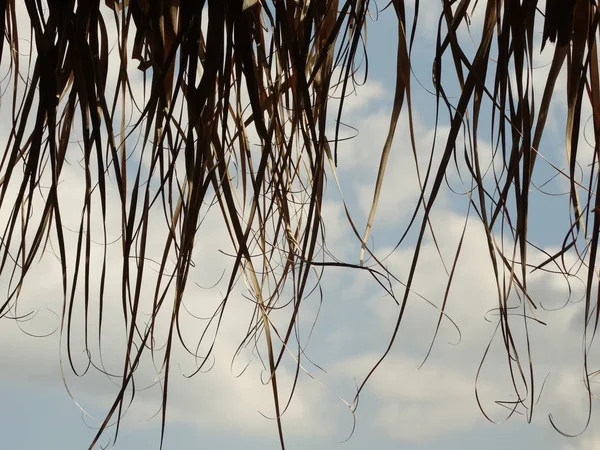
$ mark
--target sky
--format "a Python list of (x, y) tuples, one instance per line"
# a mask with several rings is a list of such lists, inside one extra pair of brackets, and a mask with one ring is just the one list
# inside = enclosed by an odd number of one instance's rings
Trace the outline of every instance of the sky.
[[(497, 328), (495, 287), (484, 231), (474, 216), (466, 220), (467, 198), (448, 189), (442, 192), (432, 217), (437, 240), (426, 236), (419, 266), (406, 314), (392, 350), (365, 387), (354, 417), (349, 410), (358, 386), (385, 351), (398, 316), (399, 307), (366, 273), (337, 269), (326, 270), (321, 283), (322, 297), (308, 296), (300, 313), (301, 341), (306, 345), (301, 376), (292, 401), (282, 420), (288, 449), (346, 449), (525, 449), (576, 450), (600, 447), (599, 414), (593, 415), (588, 431), (576, 438), (564, 438), (550, 425), (549, 414), (564, 433), (577, 434), (585, 427), (587, 400), (581, 369), (582, 360), (583, 284), (572, 278), (570, 288), (562, 277), (545, 273), (531, 274), (529, 290), (542, 307), (535, 314), (546, 326), (529, 323), (536, 374), (536, 407), (532, 423), (527, 423), (522, 407), (506, 423), (507, 410), (499, 402), (515, 401), (503, 347), (497, 336), (487, 348)], [(37, 313), (28, 321), (0, 320), (0, 429), (6, 449), (86, 449), (118, 390), (114, 380), (92, 368), (83, 376), (74, 375), (66, 361), (65, 344), (57, 331), (62, 303), (60, 267), (51, 249), (30, 272), (19, 297), (18, 311)], [(233, 359), (254, 307), (244, 299), (242, 282), (227, 309), (210, 368), (188, 379), (198, 362), (180, 347), (174, 350), (164, 450), (183, 450), (201, 448), (279, 448), (268, 376), (256, 352), (249, 348)], [(340, 144), (337, 172), (346, 202), (357, 224), (364, 225), (369, 212), (380, 153), (388, 127), (395, 75), (395, 22), (391, 8), (369, 23), (367, 44), (370, 65), (368, 82), (347, 100), (343, 120), (359, 131), (354, 138)], [(411, 215), (420, 191), (409, 141), (408, 116), (402, 112), (370, 244), (375, 254), (386, 259), (388, 270), (405, 280), (414, 249), (414, 238), (393, 250)], [(205, 218), (196, 246), (181, 329), (192, 343), (207, 322), (193, 317), (206, 317), (220, 303), (225, 286), (219, 280), (229, 264), (230, 239), (216, 209)], [(122, 422), (118, 440), (112, 444), (109, 433), (99, 443), (110, 448), (134, 450), (159, 447), (161, 390), (156, 362), (146, 358), (136, 374), (138, 391)], [(438, 10), (429, 6), (420, 12), (420, 26), (413, 55), (413, 106), (419, 168), (426, 167), (433, 139), (435, 98), (429, 94)], [(120, 310), (120, 250), (114, 245), (108, 247), (107, 297), (116, 299), (107, 306), (102, 344), (102, 362), (107, 373), (120, 373), (124, 338)], [(532, 192), (531, 236), (546, 251), (556, 250), (562, 242), (569, 197), (551, 197)], [(329, 251), (347, 261), (358, 263), (360, 244), (352, 235), (333, 177), (329, 174), (323, 215)], [(59, 191), (66, 229), (76, 230), (80, 219), (84, 173), (75, 157), (63, 172)], [(545, 157), (565, 168), (563, 128), (565, 113), (564, 88), (558, 88), (541, 148)], [(466, 223), (469, 240), (465, 242), (446, 310), (452, 322), (444, 319), (432, 351), (426, 360), (448, 278), (438, 254), (450, 263)], [(108, 185), (108, 240), (119, 238), (119, 204), (116, 187)], [(82, 326), (75, 326), (72, 339), (74, 365), (81, 374), (86, 367)], [(541, 93), (552, 48), (539, 55), (534, 81), (537, 96)], [(288, 357), (277, 376), (284, 396), (290, 391), (295, 361)], [(2, 81), (1, 121), (9, 119), (10, 90), (7, 80)], [(448, 130), (448, 118), (442, 115), (435, 158)], [(458, 192), (465, 189), (456, 170), (449, 175), (448, 183)], [(565, 183), (559, 177), (545, 186), (546, 191), (565, 192)], [(472, 16), (472, 33), (478, 35), (483, 7)], [(165, 231), (158, 214), (151, 217), (153, 234)], [(553, 174), (549, 164), (540, 170), (539, 183)], [(10, 273), (0, 275), (0, 289), (9, 289)], [(76, 232), (66, 232), (68, 248), (76, 246)], [(160, 243), (149, 243), (149, 255), (160, 255)], [(145, 292), (152, 292), (152, 276), (144, 279)], [(474, 395), (476, 385), (483, 411), (496, 425), (485, 418)], [(101, 251), (93, 249), (92, 263), (100, 262)], [(597, 351), (591, 353), (591, 369), (596, 371)], [(9, 211), (1, 210), (0, 223), (7, 223)], [(5, 145), (9, 136), (0, 130), (0, 142)], [(480, 363), (487, 350), (489, 354), (477, 378)], [(132, 89), (142, 92), (141, 76)], [(532, 252), (532, 260), (540, 262), (543, 256)], [(481, 148), (492, 149), (483, 136)], [(394, 290), (402, 293), (402, 285), (393, 283)], [(26, 24), (22, 9), (18, 17)]]

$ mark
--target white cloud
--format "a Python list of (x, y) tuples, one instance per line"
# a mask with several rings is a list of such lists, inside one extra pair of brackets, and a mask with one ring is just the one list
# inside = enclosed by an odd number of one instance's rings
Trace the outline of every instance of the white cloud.
[[(404, 356), (392, 356), (383, 363), (370, 381), (367, 395), (374, 394), (377, 400), (377, 411), (372, 417), (372, 422), (392, 439), (399, 440), (422, 441), (435, 438), (446, 433), (467, 429), (474, 425), (481, 416), (474, 399), (474, 377), (466, 371), (435, 364), (429, 364), (418, 370), (421, 360)], [(380, 355), (372, 354), (342, 362), (338, 369), (364, 377), (364, 370), (376, 362)]]
[[(375, 395), (378, 401), (373, 421), (392, 439), (424, 440), (452, 431), (467, 430), (477, 425), (481, 419), (474, 395), (478, 365), (494, 332), (497, 316), (490, 312), (497, 304), (497, 296), (483, 231), (476, 220), (471, 220), (467, 228), (468, 235), (449, 295), (446, 312), (460, 329), (462, 340), (457, 347), (457, 332), (447, 319), (443, 320), (431, 356), (420, 370), (416, 370), (426, 354), (437, 322), (437, 311), (415, 295), (411, 295), (400, 329), (391, 353), (369, 382), (363, 396)], [(548, 324), (544, 326), (528, 322), (535, 373), (535, 393), (527, 392), (516, 376), (520, 394), (525, 399), (536, 398), (534, 421), (548, 427), (547, 414), (552, 413), (558, 426), (578, 432), (585, 422), (587, 396), (582, 380), (581, 328), (572, 326), (582, 319), (583, 303), (569, 303), (560, 311), (547, 312), (538, 307), (554, 308), (566, 303), (569, 293), (561, 276), (538, 272), (531, 276), (529, 290), (539, 309), (527, 312)], [(377, 296), (371, 293), (371, 301), (363, 314), (364, 328), (381, 330), (368, 345), (369, 350), (341, 360), (335, 366), (339, 376), (353, 376), (360, 382), (382, 354), (397, 320), (398, 308), (392, 301), (377, 301)], [(478, 392), (485, 412), (495, 421), (503, 421), (509, 411), (495, 401), (511, 402), (516, 399), (511, 381), (501, 335), (497, 332), (477, 383)], [(440, 307), (447, 280), (438, 252), (432, 240), (427, 238), (421, 251), (419, 268), (412, 288)], [(464, 217), (443, 209), (432, 217), (440, 251), (449, 265), (462, 229)], [(387, 267), (402, 279), (406, 278), (412, 259), (413, 248), (408, 247), (397, 251), (386, 260)], [(510, 320), (513, 334), (525, 372), (528, 377), (528, 365), (521, 307)], [(367, 322), (366, 310), (374, 308), (378, 313), (378, 323)], [(581, 297), (581, 285), (573, 282), (572, 302)], [(525, 408), (519, 407), (513, 420), (524, 421)], [(396, 286), (396, 294), (400, 299), (403, 294), (402, 286)], [(532, 254), (531, 262), (540, 261), (543, 256)], [(539, 404), (537, 400), (544, 381), (545, 385)], [(372, 291), (356, 290), (363, 296)], [(389, 250), (380, 250), (379, 255), (386, 255)], [(597, 361), (594, 351), (590, 361)]]

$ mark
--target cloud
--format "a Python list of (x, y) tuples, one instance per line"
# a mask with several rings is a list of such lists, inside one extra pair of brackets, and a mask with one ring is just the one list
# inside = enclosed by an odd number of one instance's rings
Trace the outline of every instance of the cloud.
[[(249, 325), (254, 305), (241, 296), (243, 289), (241, 285), (234, 293), (225, 313), (214, 354), (214, 366), (209, 373), (201, 373), (190, 380), (181, 376), (192, 374), (197, 366), (193, 359), (176, 341), (172, 357), (168, 415), (169, 421), (193, 424), (205, 429), (235, 430), (239, 432), (264, 434), (274, 432), (274, 422), (264, 419), (258, 411), (269, 417), (274, 417), (270, 385), (262, 385), (268, 378), (268, 369), (262, 367), (251, 347), (240, 355), (231, 368), (230, 362)], [(19, 330), (15, 321), (3, 320), (0, 335), (3, 341), (13, 344), (0, 347), (0, 357), (8, 369), (2, 372), (3, 379), (39, 384), (51, 389), (60, 389), (59, 353), (62, 357), (68, 386), (76, 400), (98, 418), (107, 410), (118, 390), (119, 377), (123, 369), (125, 333), (120, 292), (122, 264), (120, 241), (108, 246), (106, 284), (103, 316), (102, 355), (97, 348), (98, 322), (98, 293), (102, 251), (102, 245), (93, 245), (91, 251), (91, 271), (88, 319), (89, 350), (95, 364), (114, 375), (111, 381), (93, 368), (82, 379), (70, 375), (64, 337), (60, 345), (58, 332), (46, 338), (33, 338)], [(226, 229), (221, 223), (217, 211), (213, 210), (206, 219), (198, 239), (185, 307), (180, 316), (180, 325), (186, 344), (193, 350), (208, 322), (191, 316), (210, 317), (221, 302), (231, 258), (222, 252), (232, 254)], [(18, 312), (39, 311), (37, 316), (20, 326), (29, 333), (46, 334), (58, 327), (63, 298), (59, 263), (49, 251), (28, 275), (18, 301)], [(297, 394), (284, 418), (289, 435), (304, 434), (321, 435), (331, 428), (324, 409), (316, 413), (311, 406), (319, 399), (319, 386), (302, 378), (296, 390)], [(165, 375), (161, 367), (173, 298), (168, 296), (156, 326), (155, 359), (143, 358), (136, 373), (136, 385), (138, 389), (150, 386)], [(84, 184), (83, 169), (65, 171), (65, 182), (61, 187), (60, 198), (68, 207), (63, 209), (65, 224), (77, 230)], [(81, 373), (86, 367), (83, 297), (81, 285), (75, 297), (71, 345), (75, 368)], [(127, 417), (129, 425), (149, 418), (159, 409), (162, 392), (157, 386), (147, 391), (140, 391)], [(148, 263), (145, 271), (138, 322), (142, 332), (152, 310), (153, 292), (157, 274), (152, 263)], [(283, 400), (292, 387), (293, 371), (283, 366), (277, 374)], [(150, 239), (146, 256), (151, 260), (159, 260), (162, 251), (160, 239)], [(67, 231), (66, 236), (70, 277), (77, 235)], [(165, 232), (165, 226), (158, 212), (151, 213), (151, 227), (155, 236)], [(107, 203), (109, 213), (119, 214), (119, 200), (113, 189)], [(108, 235), (114, 238), (119, 237), (119, 220), (108, 220)], [(216, 330), (212, 325), (198, 354), (206, 352)], [(213, 290), (192, 285), (210, 286), (219, 280), (225, 269), (225, 279)], [(240, 378), (233, 378), (251, 361), (250, 367)], [(7, 289), (7, 275), (2, 278), (2, 288)], [(264, 347), (260, 340), (258, 346), (265, 358)], [(97, 228), (92, 237), (99, 239)]]
[[(405, 356), (392, 356), (383, 363), (369, 383), (369, 395), (374, 395), (377, 401), (376, 411), (371, 417), (374, 426), (382, 431), (391, 439), (405, 441), (426, 441), (451, 432), (468, 429), (474, 425), (481, 416), (473, 397), (474, 377), (466, 371), (445, 367), (435, 364), (429, 364), (418, 370), (420, 363), (417, 359)], [(358, 374), (374, 364), (380, 355), (372, 354), (347, 360), (337, 366), (338, 370)]]
[[(362, 398), (374, 396), (377, 400), (371, 421), (391, 439), (423, 441), (451, 432), (466, 431), (480, 425), (482, 417), (474, 395), (476, 385), (484, 412), (494, 421), (503, 422), (510, 411), (497, 401), (513, 403), (516, 399), (500, 331), (496, 329), (497, 294), (483, 230), (476, 219), (469, 219), (467, 237), (449, 294), (446, 312), (459, 328), (461, 337), (459, 345), (457, 329), (447, 319), (443, 320), (432, 352), (422, 368), (417, 369), (426, 356), (438, 318), (436, 309), (414, 294), (410, 296), (400, 330), (390, 354), (368, 383)], [(582, 329), (572, 323), (580, 323), (583, 316), (582, 285), (575, 279), (571, 279), (571, 290), (560, 275), (537, 271), (530, 276), (529, 291), (538, 309), (518, 307), (509, 320), (524, 371), (528, 377), (528, 360), (522, 311), (546, 324), (529, 320), (528, 325), (535, 375), (535, 392), (527, 391), (517, 375), (517, 388), (526, 405), (533, 398), (536, 403), (534, 421), (550, 429), (547, 417), (552, 414), (557, 425), (565, 432), (580, 432), (586, 420), (587, 396), (581, 374), (583, 355), (581, 349)], [(362, 318), (362, 329), (354, 331), (354, 339), (367, 339), (366, 348), (336, 362), (332, 369), (338, 377), (355, 377), (359, 384), (382, 355), (396, 323), (399, 309), (390, 298), (386, 299), (364, 280), (360, 287), (352, 286), (355, 293), (369, 300), (355, 310)], [(449, 269), (465, 221), (465, 217), (442, 207), (431, 217), (436, 234), (436, 243), (429, 237), (425, 240), (413, 289), (440, 307), (448, 278), (440, 261), (440, 253)], [(413, 247), (407, 246), (397, 250), (385, 260), (386, 266), (401, 279), (405, 279), (412, 261)], [(523, 421), (527, 410), (521, 405), (511, 420)], [(546, 256), (531, 251), (530, 263), (541, 262)], [(476, 374), (491, 339), (492, 343), (478, 379)], [(590, 355), (591, 371), (595, 368), (598, 353), (594, 350)], [(395, 284), (396, 295), (401, 299), (404, 287)], [(511, 295), (511, 305), (516, 306), (524, 303)], [(391, 251), (386, 248), (377, 253), (382, 257)], [(378, 330), (378, 333), (363, 333), (362, 330)], [(566, 265), (573, 264), (569, 257)]]

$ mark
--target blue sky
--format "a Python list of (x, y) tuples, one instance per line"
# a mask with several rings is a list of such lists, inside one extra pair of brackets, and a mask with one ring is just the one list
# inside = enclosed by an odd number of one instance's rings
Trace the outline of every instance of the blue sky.
[[(322, 281), (323, 303), (315, 296), (307, 297), (300, 316), (301, 341), (305, 343), (318, 312), (318, 318), (302, 363), (309, 375), (302, 373), (295, 397), (283, 418), (288, 449), (461, 449), (465, 448), (579, 450), (600, 446), (597, 415), (593, 415), (590, 429), (580, 438), (567, 440), (552, 429), (547, 416), (551, 413), (565, 432), (579, 432), (585, 422), (586, 400), (581, 377), (581, 328), (583, 304), (572, 302), (560, 312), (538, 311), (539, 319), (548, 323), (548, 327), (532, 326), (537, 389), (547, 379), (531, 425), (519, 413), (502, 425), (489, 424), (478, 408), (474, 393), (477, 368), (495, 329), (494, 316), (487, 312), (495, 306), (496, 294), (483, 231), (477, 220), (469, 219), (466, 244), (449, 299), (448, 313), (461, 332), (459, 345), (457, 329), (445, 320), (428, 362), (419, 369), (429, 347), (437, 319), (436, 309), (412, 294), (395, 347), (361, 394), (354, 434), (347, 442), (354, 421), (343, 400), (351, 403), (357, 386), (386, 348), (399, 308), (365, 273), (328, 269)], [(43, 335), (56, 329), (62, 301), (59, 266), (50, 253), (32, 270), (19, 299), (20, 311), (38, 310), (38, 315), (20, 326), (6, 318), (0, 322), (0, 420), (4, 446), (13, 449), (86, 449), (99, 423), (81, 412), (75, 401), (93, 418), (102, 419), (117, 389), (113, 381), (93, 370), (79, 378), (63, 364), (70, 397), (61, 378), (59, 355), (66, 356), (58, 332), (44, 338), (29, 337), (25, 332)], [(253, 308), (243, 299), (241, 281), (220, 330), (213, 370), (187, 379), (182, 375), (192, 373), (196, 362), (180, 348), (175, 349), (165, 443), (165, 450), (205, 448), (278, 448), (275, 422), (262, 416), (274, 416), (270, 388), (260, 382), (267, 377), (255, 352), (248, 349), (231, 363)], [(369, 81), (347, 103), (344, 121), (357, 128), (360, 134), (340, 145), (338, 173), (347, 204), (360, 228), (368, 215), (379, 157), (388, 125), (395, 74), (395, 22), (390, 9), (369, 25), (368, 44), (370, 63)], [(399, 124), (371, 242), (377, 256), (389, 255), (406, 225), (419, 194), (409, 142), (407, 117), (404, 112)], [(232, 246), (216, 212), (208, 217), (199, 236), (191, 280), (186, 306), (193, 315), (206, 316), (220, 303), (223, 283), (209, 290), (200, 287), (214, 284), (231, 261), (222, 253)], [(139, 392), (123, 421), (120, 437), (113, 448), (130, 450), (158, 448), (160, 389), (156, 386)], [(507, 412), (494, 401), (514, 399), (503, 350), (496, 339), (477, 384), (485, 411), (496, 421), (503, 421)], [(466, 198), (445, 190), (432, 217), (439, 246), (446, 263), (451, 261), (465, 220)], [(357, 263), (360, 245), (353, 237), (330, 173), (324, 215), (330, 251), (348, 261)], [(532, 239), (546, 249), (557, 249), (562, 240), (568, 197), (545, 198), (533, 193), (540, 202), (532, 207)], [(118, 281), (107, 286), (107, 297), (116, 299), (106, 313), (102, 355), (106, 370), (119, 374), (123, 350)], [(439, 306), (447, 279), (431, 236), (425, 242), (414, 290)], [(421, 26), (413, 56), (414, 74), (430, 89), (436, 20), (440, 12), (429, 6), (421, 11)], [(413, 81), (414, 119), (421, 171), (427, 161), (432, 140), (435, 99)], [(563, 166), (564, 89), (558, 90), (541, 150), (545, 156)], [(548, 310), (567, 303), (569, 289), (560, 277), (537, 273), (531, 277), (530, 291)], [(64, 170), (60, 194), (64, 206), (65, 224), (76, 230), (80, 215), (78, 190), (84, 174), (75, 163)], [(404, 281), (409, 268), (415, 241), (408, 240), (385, 261), (391, 271)], [(119, 211), (115, 186), (109, 187), (109, 236), (118, 237)], [(139, 368), (138, 387), (153, 386), (159, 370), (147, 359)], [(289, 357), (279, 375), (284, 398), (290, 387), (295, 362)], [(119, 245), (109, 247), (109, 279), (119, 280)], [(536, 70), (536, 93), (541, 95), (550, 50), (538, 58), (541, 68)], [(202, 323), (187, 315), (181, 319), (186, 336), (193, 342)], [(76, 367), (84, 365), (82, 329), (74, 330)], [(583, 286), (574, 279), (572, 301), (581, 298)], [(438, 152), (447, 128), (447, 117), (442, 114)], [(473, 18), (473, 32), (476, 37), (484, 4)], [(165, 232), (159, 216), (153, 218), (153, 233)], [(448, 177), (453, 188), (461, 188), (456, 172)], [(565, 191), (560, 178), (547, 187)], [(548, 166), (540, 171), (540, 180), (553, 173)], [(8, 274), (1, 275), (0, 287), (8, 286)], [(149, 254), (159, 254), (161, 247), (149, 245)], [(150, 273), (145, 285), (148, 293), (153, 287)], [(76, 242), (73, 232), (66, 237), (71, 246)], [(2, 107), (0, 114), (7, 118), (8, 108)], [(4, 224), (8, 216), (3, 210), (0, 219)], [(532, 260), (542, 261), (540, 255), (532, 254)]]

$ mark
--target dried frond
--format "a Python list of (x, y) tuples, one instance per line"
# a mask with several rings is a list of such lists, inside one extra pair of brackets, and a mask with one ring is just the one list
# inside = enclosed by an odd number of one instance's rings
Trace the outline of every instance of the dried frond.
[[(63, 310), (61, 311), (61, 338), (66, 342), (67, 361), (74, 373), (83, 373), (74, 361), (71, 338), (73, 329), (83, 323), (87, 350), (96, 338), (99, 347), (106, 329), (102, 316), (108, 302), (120, 304), (126, 346), (119, 381), (120, 389), (92, 444), (92, 448), (113, 421), (118, 424), (128, 402), (142, 355), (151, 354), (163, 376), (162, 430), (166, 417), (172, 347), (178, 343), (202, 361), (197, 370), (205, 368), (214, 349), (209, 332), (202, 332), (206, 351), (201, 355), (185, 340), (180, 325), (192, 257), (203, 220), (210, 208), (217, 209), (234, 251), (227, 274), (227, 290), (210, 320), (218, 328), (239, 279), (245, 282), (255, 307), (242, 347), (262, 338), (281, 446), (285, 447), (281, 416), (286, 407), (278, 387), (276, 374), (289, 350), (304, 298), (314, 289), (327, 266), (369, 271), (390, 295), (394, 295), (383, 280), (394, 278), (368, 244), (401, 111), (407, 111), (410, 134), (406, 139), (416, 160), (419, 153), (432, 152), (427, 173), (419, 173), (421, 196), (416, 204), (409, 228), (418, 227), (418, 236), (409, 273), (401, 277), (405, 281), (396, 328), (382, 358), (389, 353), (402, 321), (427, 230), (434, 230), (431, 215), (452, 162), (463, 158), (469, 171), (469, 206), (483, 224), (497, 284), (499, 326), (519, 402), (526, 406), (529, 420), (536, 402), (529, 340), (523, 358), (511, 330), (516, 326), (508, 299), (516, 293), (523, 300), (521, 323), (525, 329), (538, 300), (528, 295), (529, 253), (531, 246), (528, 220), (533, 176), (540, 166), (540, 143), (561, 69), (567, 72), (567, 123), (564, 125), (569, 170), (558, 171), (570, 183), (571, 227), (566, 230), (563, 248), (537, 268), (539, 271), (551, 265), (567, 274), (564, 256), (576, 254), (586, 272), (585, 321), (586, 375), (589, 384), (587, 353), (594, 338), (600, 313), (593, 290), (600, 289), (595, 269), (600, 228), (598, 157), (600, 154), (600, 81), (597, 55), (598, 5), (588, 0), (547, 0), (543, 15), (535, 0), (443, 1), (432, 75), (436, 96), (436, 125), (442, 120), (443, 106), (449, 112), (450, 130), (440, 156), (433, 149), (416, 148), (411, 97), (411, 53), (420, 45), (413, 39), (421, 2), (415, 0), (413, 17), (407, 17), (404, 0), (392, 0), (398, 44), (394, 54), (397, 64), (394, 101), (370, 211), (363, 234), (345, 212), (361, 247), (360, 265), (327, 261), (321, 215), (327, 173), (336, 180), (338, 129), (329, 137), (327, 118), (336, 117), (338, 128), (346, 95), (352, 90), (370, 14), (378, 7), (367, 0), (48, 0), (1, 1), (0, 29), (6, 38), (0, 41), (2, 64), (8, 65), (12, 90), (12, 102), (3, 102), (2, 110), (10, 110), (10, 130), (0, 169), (0, 210), (9, 217), (2, 232), (0, 274), (10, 274), (10, 295), (0, 304), (0, 316), (16, 312), (20, 291), (30, 269), (44, 252), (55, 251), (61, 267)], [(85, 188), (74, 245), (68, 245), (63, 217), (67, 208), (60, 187), (70, 164), (78, 163), (85, 173)], [(118, 238), (122, 260), (119, 299), (106, 296), (109, 236), (109, 191), (118, 199)], [(584, 104), (592, 105), (595, 159), (587, 176), (588, 186), (577, 180), (579, 142)], [(535, 104), (532, 80), (541, 29), (541, 47), (554, 45), (554, 54), (541, 101)], [(469, 11), (484, 11), (481, 35), (471, 56), (458, 35), (469, 24)], [(491, 171), (482, 161), (491, 155), (480, 155), (480, 132), (483, 111), (491, 118), (495, 165)], [(146, 295), (141, 286), (151, 270), (157, 268), (148, 320), (139, 310)], [(445, 316), (446, 301), (466, 233), (466, 225), (451, 268), (439, 319)], [(99, 293), (90, 292), (90, 274), (100, 273)], [(342, 95), (338, 110), (329, 110), (332, 90)], [(287, 312), (285, 325), (281, 327), (273, 319), (276, 310)], [(32, 43), (26, 67), (20, 53), (24, 42)], [(470, 148), (457, 150), (457, 138), (464, 132)], [(92, 264), (91, 254), (99, 242), (103, 255)], [(456, 103), (447, 92), (453, 82), (460, 95)], [(166, 335), (164, 349), (155, 345), (157, 335)], [(142, 78), (143, 91), (136, 89), (133, 77)], [(157, 262), (149, 247), (161, 246)], [(19, 17), (26, 16), (31, 27), (24, 29)], [(102, 368), (101, 357), (88, 363)], [(410, 230), (401, 230), (400, 246)], [(294, 355), (299, 369), (302, 349)], [(98, 314), (92, 314), (90, 304), (98, 304)], [(367, 253), (374, 265), (366, 267)]]

